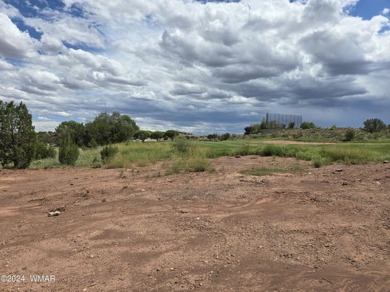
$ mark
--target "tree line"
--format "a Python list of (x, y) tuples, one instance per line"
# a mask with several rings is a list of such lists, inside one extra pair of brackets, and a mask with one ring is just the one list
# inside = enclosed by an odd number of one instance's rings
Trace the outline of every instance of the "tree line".
[(54, 158), (58, 155), (54, 147), (59, 146), (58, 157), (60, 164), (74, 164), (79, 155), (79, 148), (103, 146), (127, 141), (134, 138), (144, 141), (148, 138), (157, 140), (166, 139), (173, 139), (182, 133), (176, 130), (160, 131), (149, 131), (141, 130), (134, 120), (129, 115), (123, 115), (118, 112), (108, 113), (101, 113), (92, 121), (85, 124), (74, 121), (65, 121), (60, 123), (54, 132), (42, 132), (36, 133), (32, 121), (32, 117), (24, 103), (16, 104), (12, 101), (7, 103), (0, 100), (0, 163), (2, 167), (27, 168), (33, 160), (48, 158)]
[[(261, 124), (253, 124), (244, 128), (244, 135), (259, 134), (267, 130), (293, 129), (295, 128), (295, 124), (290, 122), (287, 126), (276, 121), (267, 121), (263, 120)], [(362, 124), (364, 125), (363, 130), (369, 133), (376, 133), (381, 132), (390, 131), (390, 124), (386, 126), (386, 125), (381, 119), (377, 118), (371, 118), (373, 119), (368, 119)], [(301, 129), (312, 129), (319, 128), (314, 123), (310, 122), (303, 122), (300, 126)]]
[[(74, 121), (64, 121), (52, 132), (42, 132), (36, 133), (32, 123), (32, 117), (24, 103), (16, 104), (12, 101), (7, 103), (0, 100), (0, 165), (4, 167), (27, 168), (33, 160), (57, 157), (57, 152), (53, 146), (59, 146), (58, 157), (60, 163), (73, 165), (79, 156), (79, 148), (103, 146), (127, 141), (131, 139), (138, 139), (144, 142), (148, 138), (156, 140), (171, 140), (180, 135), (187, 135), (176, 130), (160, 131), (151, 131), (141, 130), (133, 119), (127, 115), (123, 115), (118, 112), (109, 113), (101, 113), (92, 121), (85, 124)], [(283, 125), (273, 122), (264, 122), (245, 127), (245, 135), (256, 134), (268, 129), (275, 129), (294, 128), (295, 124)], [(364, 130), (370, 133), (390, 131), (390, 125), (386, 125), (383, 121), (377, 118), (364, 120)], [(228, 140), (231, 136), (228, 132), (222, 135), (212, 134), (207, 136), (208, 140)], [(315, 124), (310, 122), (303, 122), (300, 127), (304, 129), (316, 128)], [(345, 141), (351, 141), (355, 133), (352, 130), (346, 133)], [(102, 149), (109, 153), (113, 149)]]

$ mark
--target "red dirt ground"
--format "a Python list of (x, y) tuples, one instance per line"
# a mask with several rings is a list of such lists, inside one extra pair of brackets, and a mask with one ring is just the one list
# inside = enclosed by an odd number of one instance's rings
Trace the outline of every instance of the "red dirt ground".
[[(215, 172), (167, 175), (161, 165), (124, 170), (98, 169), (0, 170), (0, 271), (1, 277), (0, 291), (286, 291), (389, 291), (390, 283), (390, 164), (375, 164), (353, 166), (333, 165), (315, 169), (310, 164), (292, 159), (269, 158), (251, 156), (238, 158), (226, 157), (213, 160)], [(283, 167), (299, 164), (303, 172), (279, 174), (259, 177), (240, 174), (239, 171), (253, 167)], [(30, 279), (32, 275), (54, 275), (46, 282), (35, 282)], [(65, 209), (58, 217), (48, 217), (48, 211), (65, 205)]]

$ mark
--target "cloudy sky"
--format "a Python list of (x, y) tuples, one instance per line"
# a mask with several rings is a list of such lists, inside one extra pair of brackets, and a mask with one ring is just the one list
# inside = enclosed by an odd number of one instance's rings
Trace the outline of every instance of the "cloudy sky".
[(69, 120), (88, 122), (99, 113), (117, 111), (131, 116), (141, 128), (153, 130), (177, 129), (197, 133), (243, 133), (243, 128), (250, 124), (259, 123), (265, 113), (303, 114), (303, 119), (324, 127), (335, 125), (362, 127), (364, 119), (377, 117), (390, 124), (390, 0), (238, 0), (234, 1), (154, 0), (0, 0), (0, 99), (7, 101), (24, 101), (32, 114), (36, 130), (54, 130), (59, 122)]

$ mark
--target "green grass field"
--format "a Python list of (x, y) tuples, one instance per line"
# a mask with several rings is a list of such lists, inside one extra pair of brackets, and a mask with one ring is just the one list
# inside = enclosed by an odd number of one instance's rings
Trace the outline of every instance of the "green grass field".
[[(104, 165), (104, 167), (115, 168), (128, 168), (133, 165), (140, 166), (144, 166), (161, 161), (170, 163), (171, 172), (192, 171), (202, 171), (210, 169), (209, 158), (215, 158), (223, 156), (252, 155), (286, 157), (292, 157), (308, 161), (312, 161), (314, 166), (318, 167), (335, 162), (350, 164), (359, 164), (373, 162), (381, 162), (385, 160), (390, 160), (390, 140), (360, 143), (314, 144), (266, 144), (262, 139), (242, 139), (240, 140), (231, 140), (215, 142), (203, 141), (190, 141), (186, 142), (189, 150), (185, 153), (178, 152), (174, 145), (175, 142), (152, 142), (146, 143), (134, 142), (130, 142), (118, 144), (119, 152), (116, 156)], [(103, 166), (100, 156), (101, 147), (93, 149), (84, 149), (80, 151), (80, 156), (75, 166), (84, 167), (98, 167)], [(32, 162), (31, 168), (47, 168), (60, 166), (56, 159), (47, 159)]]

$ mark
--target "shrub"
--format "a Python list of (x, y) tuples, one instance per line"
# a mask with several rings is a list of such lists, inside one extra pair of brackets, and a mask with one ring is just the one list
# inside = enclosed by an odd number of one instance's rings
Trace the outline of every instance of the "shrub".
[(348, 129), (345, 134), (344, 139), (344, 141), (352, 141), (355, 137), (355, 131), (352, 129)]
[(180, 136), (176, 138), (173, 143), (173, 147), (178, 153), (183, 154), (188, 154), (190, 151), (192, 146), (190, 141), (184, 137), (182, 136)]
[(88, 144), (89, 149), (90, 148), (94, 148), (98, 147), (98, 144), (95, 139), (92, 138)]
[(100, 153), (101, 155), (101, 159), (104, 164), (110, 161), (119, 151), (118, 147), (116, 146), (108, 145), (103, 148)]
[(315, 124), (311, 122), (303, 122), (300, 127), (302, 129), (312, 129), (316, 128)]
[(59, 158), (58, 158), (60, 163), (66, 165), (75, 165), (78, 158), (80, 154), (78, 146), (75, 144), (71, 137), (69, 133), (64, 137), (63, 138), (61, 144), (59, 148)]
[(320, 160), (316, 160), (313, 162), (313, 166), (316, 168), (320, 168), (322, 166), (322, 162)]
[[(289, 148), (278, 145), (267, 144), (260, 152), (260, 155), (263, 156), (278, 156), (282, 157), (289, 156), (294, 156), (290, 154), (286, 152), (288, 152), (288, 149)], [(291, 147), (291, 151), (293, 151), (292, 149)]]
[(46, 146), (45, 143), (36, 140), (34, 147), (34, 160), (46, 159), (47, 158), (55, 158), (57, 153), (54, 147), (50, 145)]

